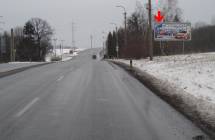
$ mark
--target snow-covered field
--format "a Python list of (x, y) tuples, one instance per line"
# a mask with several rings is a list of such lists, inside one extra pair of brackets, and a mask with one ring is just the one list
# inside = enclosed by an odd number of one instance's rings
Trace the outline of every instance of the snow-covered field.
[(66, 61), (70, 60), (75, 56), (77, 56), (79, 52), (84, 51), (84, 49), (77, 49), (72, 53), (74, 54), (70, 54), (70, 51), (73, 49), (64, 48), (63, 50), (59, 49), (53, 50), (53, 52), (47, 55), (45, 59), (46, 62), (50, 62), (51, 61), (51, 57), (53, 57), (56, 53), (56, 57), (57, 56), (61, 57), (62, 55), (62, 61)]
[[(154, 61), (149, 61), (148, 59), (136, 60), (133, 61), (133, 65), (150, 74), (162, 80), (172, 84), (172, 86), (181, 89), (183, 89), (186, 93), (191, 94), (197, 98), (204, 100), (213, 104), (215, 104), (215, 53), (201, 53), (203, 54), (198, 54), (182, 55), (168, 56), (156, 57), (155, 56)], [(129, 64), (129, 60), (117, 60), (128, 64)]]

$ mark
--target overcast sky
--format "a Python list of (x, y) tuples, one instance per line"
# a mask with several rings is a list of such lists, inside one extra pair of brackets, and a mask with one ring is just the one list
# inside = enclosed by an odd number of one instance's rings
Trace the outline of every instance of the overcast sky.
[[(101, 47), (102, 43), (102, 31), (107, 32), (114, 29), (113, 25), (110, 24), (110, 22), (115, 22), (119, 26), (121, 26), (123, 22), (123, 17), (121, 8), (116, 8), (116, 5), (124, 5), (127, 10), (129, 15), (134, 11), (136, 0), (0, 0), (0, 16), (4, 16), (0, 20), (5, 22), (5, 25), (0, 25), (1, 28), (8, 30), (13, 27), (18, 26), (23, 26), (26, 21), (32, 17), (39, 17), (48, 21), (51, 26), (55, 29), (56, 34), (55, 36), (60, 40), (66, 40), (65, 44), (71, 46), (72, 42), (72, 22), (76, 23), (75, 24), (75, 39), (77, 47), (86, 48), (90, 48), (90, 34), (94, 35), (94, 46)], [(215, 0), (179, 0), (179, 5), (183, 12), (185, 21), (189, 21), (193, 23), (200, 21), (210, 23), (213, 16), (215, 16)], [(142, 5), (149, 0), (141, 0)], [(156, 0), (153, 1), (154, 5)]]

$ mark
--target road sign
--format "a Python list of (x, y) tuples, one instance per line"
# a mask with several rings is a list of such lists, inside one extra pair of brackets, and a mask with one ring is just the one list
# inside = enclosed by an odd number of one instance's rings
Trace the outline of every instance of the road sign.
[(157, 14), (157, 15), (154, 16), (156, 22), (159, 23), (163, 21), (164, 17), (165, 16), (161, 15), (161, 11), (159, 10)]
[(157, 41), (190, 41), (191, 39), (191, 23), (163, 23), (159, 24), (155, 24), (154, 29), (154, 40)]

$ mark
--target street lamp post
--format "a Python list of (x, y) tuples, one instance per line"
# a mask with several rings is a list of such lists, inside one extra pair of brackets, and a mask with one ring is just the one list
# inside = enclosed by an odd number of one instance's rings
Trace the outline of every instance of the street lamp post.
[(63, 45), (65, 44), (63, 44), (65, 40), (61, 40), (61, 60), (63, 58), (64, 50), (63, 51), (64, 47)]
[(56, 58), (56, 52), (57, 42), (57, 38), (53, 39), (54, 41), (54, 52)]
[(124, 42), (124, 46), (127, 47), (127, 15), (126, 8), (124, 6), (120, 5), (119, 6), (115, 6), (121, 8), (124, 10), (124, 14), (125, 26), (124, 38), (125, 38)]
[(91, 50), (93, 47), (93, 35), (90, 35), (91, 45)]
[(11, 41), (10, 39), (11, 43), (10, 46), (11, 44), (10, 51), (10, 56), (11, 62), (14, 62), (15, 60), (15, 51), (16, 53), (15, 49), (14, 36), (14, 31), (12, 27), (11, 32)]
[(102, 30), (103, 38), (103, 54), (106, 55), (106, 51), (105, 42), (105, 34), (107, 34), (103, 31)]
[[(2, 50), (4, 50), (1, 48), (2, 46), (0, 45), (0, 49), (1, 51), (0, 51), (0, 57), (2, 58), (2, 54), (3, 54)], [(5, 24), (5, 22), (2, 21), (0, 21), (0, 24)], [(2, 31), (3, 32), (3, 28), (0, 27), (0, 31)], [(1, 41), (2, 37), (0, 36), (0, 41)], [(0, 16), (0, 18), (3, 18), (3, 16)], [(1, 34), (0, 34), (1, 35)]]
[(118, 31), (117, 24), (115, 23), (109, 23), (115, 26), (116, 32), (116, 46), (117, 58), (119, 58), (119, 51), (118, 38)]

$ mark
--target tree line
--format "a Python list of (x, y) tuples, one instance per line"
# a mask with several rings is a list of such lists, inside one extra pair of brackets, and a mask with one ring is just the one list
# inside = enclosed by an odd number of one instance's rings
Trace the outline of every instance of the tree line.
[[(149, 34), (148, 21), (148, 17), (146, 8), (144, 8), (140, 2), (137, 2), (135, 10), (128, 18), (126, 22), (127, 24), (127, 47), (124, 47), (124, 36), (125, 28), (121, 27), (118, 32), (114, 31), (109, 33), (107, 37), (106, 45), (107, 55), (112, 58), (117, 56), (116, 49), (116, 44), (120, 45), (119, 46), (119, 58), (133, 58), (137, 59), (141, 58), (145, 58), (149, 56), (148, 39)], [(159, 42), (153, 41), (154, 50), (154, 55), (170, 55), (186, 53), (206, 52), (215, 51), (215, 37), (214, 39), (215, 31), (215, 25), (205, 25), (201, 26), (197, 26), (192, 28), (192, 40), (187, 42), (177, 41), (167, 41)], [(167, 0), (161, 6), (160, 4), (160, 8), (164, 12), (161, 14), (165, 15), (165, 22), (184, 22), (182, 10), (177, 6), (177, 0)], [(119, 41), (116, 43), (116, 35)]]
[(11, 32), (6, 31), (2, 34), (0, 36), (0, 62), (6, 62), (10, 61), (11, 53), (12, 52), (11, 47), (11, 43), (14, 42), (14, 46), (15, 58), (16, 61), (44, 61), (46, 53), (52, 48), (51, 42), (51, 38), (53, 34), (53, 30), (47, 21), (44, 20), (39, 18), (33, 18), (29, 20), (28, 20), (23, 27), (15, 27), (13, 30), (14, 38), (12, 38), (11, 33)]

